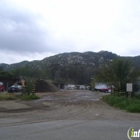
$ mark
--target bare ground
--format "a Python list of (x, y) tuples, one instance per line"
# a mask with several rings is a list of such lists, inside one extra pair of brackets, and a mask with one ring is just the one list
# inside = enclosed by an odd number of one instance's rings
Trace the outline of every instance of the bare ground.
[[(117, 109), (112, 107), (111, 107), (101, 100), (101, 99), (104, 94), (105, 93), (87, 91), (82, 90), (84, 91), (66, 91), (54, 93), (37, 93), (41, 98), (41, 99), (34, 101), (23, 101), (19, 100), (15, 101), (0, 101), (0, 126), (21, 124), (47, 121), (62, 120), (124, 120), (139, 121), (140, 119), (140, 114), (134, 113), (127, 113), (126, 111)], [(14, 118), (17, 119), (13, 123)], [(11, 118), (12, 122), (9, 122)]]

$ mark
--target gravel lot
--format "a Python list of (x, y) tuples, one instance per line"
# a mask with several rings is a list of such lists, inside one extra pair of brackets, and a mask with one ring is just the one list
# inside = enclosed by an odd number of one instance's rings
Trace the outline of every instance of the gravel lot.
[(89, 140), (93, 139), (94, 140), (128, 140), (127, 133), (128, 129), (131, 127), (135, 128), (135, 130), (140, 130), (140, 114), (134, 113), (134, 114), (121, 110), (111, 107), (105, 103), (101, 100), (102, 96), (107, 93), (87, 91), (81, 90), (83, 91), (66, 91), (54, 93), (38, 93), (41, 99), (33, 101), (23, 101), (19, 100), (13, 101), (0, 101), (0, 139), (3, 140), (45, 140)]
[[(25, 123), (40, 122), (44, 121), (61, 120), (124, 120), (139, 121), (140, 119), (140, 114), (134, 113), (129, 113), (123, 110), (121, 110), (111, 107), (105, 103), (101, 100), (102, 96), (106, 94), (106, 93), (87, 91), (81, 90), (83, 91), (65, 91), (54, 93), (37, 93), (41, 98), (41, 99), (34, 101), (19, 101), (21, 100), (13, 101), (0, 101), (0, 125), (3, 125), (2, 120), (7, 120), (17, 118), (17, 122), (18, 124), (20, 119), (20, 123)], [(6, 125), (10, 125), (9, 121)]]

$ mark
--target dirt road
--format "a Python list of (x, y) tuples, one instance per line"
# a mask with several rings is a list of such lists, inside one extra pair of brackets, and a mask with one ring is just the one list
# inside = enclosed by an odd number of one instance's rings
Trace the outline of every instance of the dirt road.
[(140, 114), (136, 114), (128, 113), (125, 111), (121, 110), (111, 107), (102, 101), (101, 99), (104, 93), (100, 93), (88, 91), (70, 91), (64, 92), (66, 91), (55, 93), (50, 93), (38, 94), (42, 98), (35, 101), (0, 101), (0, 139), (5, 140), (26, 140), (24, 139), (33, 140), (92, 140), (90, 139), (97, 140), (128, 140), (127, 132), (131, 126), (136, 130), (140, 130), (139, 126)]
[[(133, 113), (128, 113), (125, 111), (121, 110), (111, 107), (105, 103), (101, 100), (102, 96), (107, 93), (104, 93), (88, 91), (87, 91), (81, 90), (83, 91), (66, 91), (55, 93), (38, 93), (39, 96), (41, 96), (41, 99), (34, 101), (18, 101), (14, 102), (14, 101), (8, 103), (8, 101), (3, 101), (3, 104), (7, 104), (8, 108), (4, 107), (4, 106), (0, 108), (0, 125), (6, 125), (2, 123), (4, 119), (5, 120), (13, 119), (15, 118), (20, 120), (18, 122), (18, 120), (14, 123), (28, 123), (44, 121), (57, 120), (127, 120), (136, 121), (140, 120), (140, 114)], [(16, 108), (12, 107), (15, 103), (16, 104)], [(7, 125), (10, 125), (10, 122), (7, 122)]]

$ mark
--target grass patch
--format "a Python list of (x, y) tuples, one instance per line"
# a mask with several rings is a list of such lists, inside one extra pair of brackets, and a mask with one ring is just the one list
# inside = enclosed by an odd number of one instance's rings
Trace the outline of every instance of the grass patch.
[(40, 97), (36, 95), (16, 95), (13, 93), (0, 93), (0, 101), (3, 100), (14, 100), (18, 99), (25, 100), (35, 100), (40, 99)]
[(0, 93), (0, 100), (16, 100), (17, 98), (14, 94), (4, 93)]
[(129, 112), (138, 113), (140, 113), (140, 104), (132, 104), (130, 105), (125, 109)]
[(36, 95), (32, 94), (34, 95), (23, 95), (19, 97), (21, 100), (33, 100), (40, 99), (40, 97)]
[(106, 102), (110, 105), (121, 109), (127, 110), (125, 111), (136, 113), (140, 113), (140, 99), (134, 98), (129, 99), (129, 98), (115, 96), (109, 95), (103, 96), (102, 100)]

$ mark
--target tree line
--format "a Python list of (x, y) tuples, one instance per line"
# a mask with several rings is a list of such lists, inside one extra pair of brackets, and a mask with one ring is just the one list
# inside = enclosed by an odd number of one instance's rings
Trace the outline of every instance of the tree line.
[(91, 75), (95, 74), (94, 73), (94, 68), (92, 67), (87, 67), (86, 65), (78, 64), (71, 64), (66, 66), (62, 66), (58, 64), (53, 64), (49, 67), (45, 67), (41, 69), (42, 68), (32, 68), (31, 66), (27, 65), (26, 66), (14, 69), (15, 70), (7, 71), (1, 70), (0, 73), (0, 78), (16, 78), (20, 77), (20, 76), (33, 78), (38, 79), (42, 79), (46, 80), (47, 79), (53, 81), (55, 83), (65, 83), (82, 84), (87, 84), (89, 85), (91, 81)]
[[(66, 66), (62, 66), (58, 64), (53, 64), (48, 67), (40, 68), (33, 68), (29, 65), (27, 65), (23, 67), (17, 68), (13, 70), (9, 71), (4, 71), (1, 67), (0, 70), (0, 78), (15, 78), (20, 77), (20, 76), (46, 80), (47, 79), (51, 80), (57, 83), (68, 83), (81, 84), (85, 84), (89, 85), (92, 82), (93, 85), (94, 81), (99, 82), (103, 82), (112, 85), (114, 85), (117, 90), (121, 91), (125, 91), (126, 87), (126, 83), (130, 83), (129, 82), (133, 83), (139, 79), (140, 75), (140, 69), (135, 67), (133, 63), (130, 60), (122, 58), (117, 58), (111, 61), (108, 61), (102, 65), (98, 67), (85, 65), (79, 64), (71, 64)], [(90, 79), (93, 78), (93, 81)]]
[(126, 93), (126, 83), (134, 83), (139, 80), (140, 80), (140, 68), (136, 68), (133, 63), (130, 60), (126, 59), (119, 58), (115, 59), (111, 62), (109, 62), (100, 68), (96, 74), (96, 75), (93, 80), (92, 84), (94, 84), (96, 82), (101, 82), (105, 83), (109, 85), (113, 85), (114, 86), (114, 90), (117, 90), (117, 92), (122, 92)]

